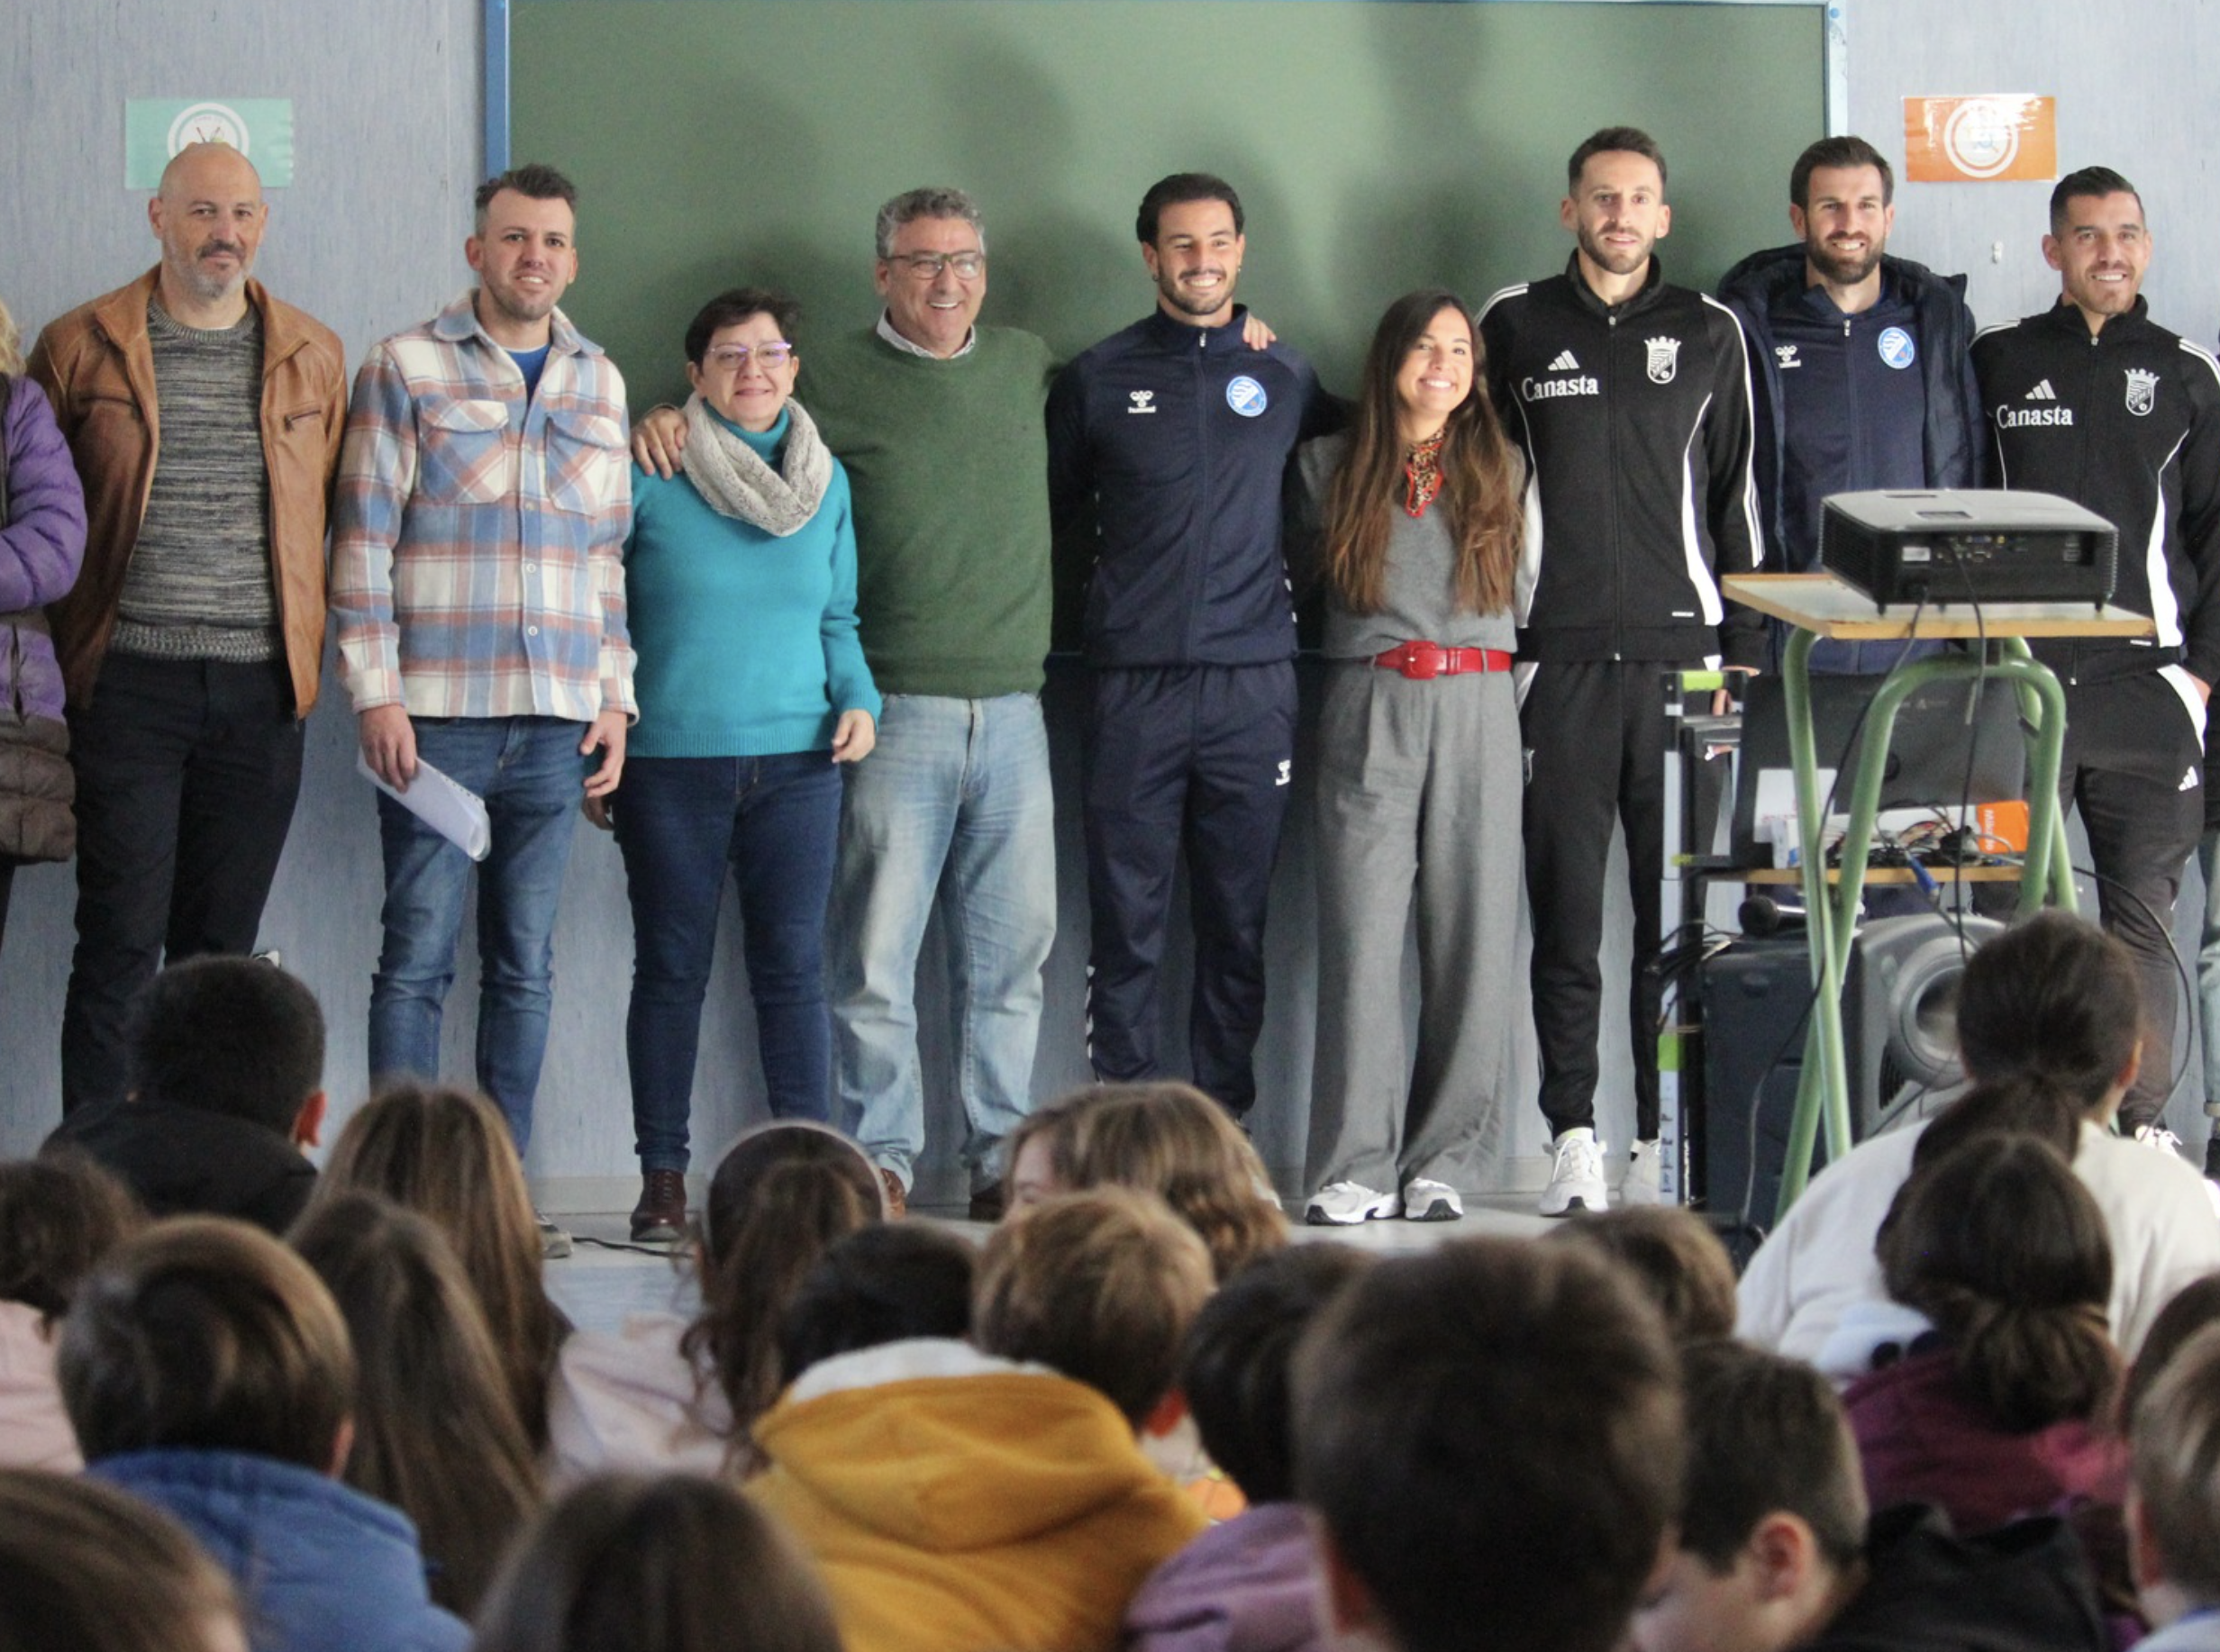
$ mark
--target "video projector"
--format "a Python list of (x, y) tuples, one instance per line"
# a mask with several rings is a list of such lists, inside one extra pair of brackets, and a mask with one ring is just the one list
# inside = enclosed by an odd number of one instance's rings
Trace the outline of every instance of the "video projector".
[(2064, 498), (2033, 491), (1950, 489), (1866, 491), (1833, 495), (1823, 500), (1820, 564), (1883, 608), (1924, 603), (1931, 608), (1970, 604), (2038, 602), (2105, 604), (2115, 587), (2118, 531), (2103, 518)]

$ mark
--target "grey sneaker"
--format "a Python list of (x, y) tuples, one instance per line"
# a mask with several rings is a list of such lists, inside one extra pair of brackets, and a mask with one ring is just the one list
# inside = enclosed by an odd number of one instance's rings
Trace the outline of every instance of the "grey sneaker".
[(1621, 1203), (1630, 1205), (1655, 1205), (1662, 1203), (1660, 1148), (1658, 1139), (1636, 1140), (1633, 1146), (1628, 1165), (1619, 1187)]
[(1444, 1221), (1459, 1220), (1465, 1214), (1461, 1200), (1456, 1190), (1446, 1183), (1428, 1178), (1417, 1178), (1409, 1183), (1402, 1192), (1404, 1219), (1415, 1221)]
[(1402, 1211), (1402, 1202), (1394, 1192), (1379, 1192), (1349, 1181), (1340, 1181), (1326, 1185), (1310, 1198), (1305, 1212), (1306, 1223), (1315, 1226), (1359, 1224), (1368, 1220), (1397, 1217)]
[(1604, 1171), (1603, 1144), (1598, 1141), (1592, 1128), (1569, 1129), (1557, 1136), (1552, 1142), (1553, 1159), (1551, 1178), (1538, 1205), (1539, 1213), (1546, 1217), (1560, 1217), (1579, 1212), (1599, 1212), (1609, 1207)]

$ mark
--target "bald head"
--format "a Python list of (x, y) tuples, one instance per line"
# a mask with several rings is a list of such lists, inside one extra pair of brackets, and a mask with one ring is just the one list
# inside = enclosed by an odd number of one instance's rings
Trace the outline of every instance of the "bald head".
[(149, 220), (163, 251), (159, 289), (163, 307), (177, 320), (189, 326), (210, 328), (233, 325), (245, 312), (244, 286), (258, 250), (268, 216), (258, 173), (244, 155), (228, 145), (203, 142), (183, 148), (166, 167), (157, 194), (149, 203)]

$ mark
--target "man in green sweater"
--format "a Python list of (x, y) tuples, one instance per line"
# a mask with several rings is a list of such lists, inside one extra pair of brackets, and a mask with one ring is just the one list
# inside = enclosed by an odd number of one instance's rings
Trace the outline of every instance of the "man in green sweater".
[[(987, 287), (987, 240), (978, 204), (961, 190), (925, 187), (891, 199), (878, 213), (876, 286), (886, 305), (875, 328), (809, 345), (797, 394), (850, 475), (858, 542), (858, 612), (864, 653), (885, 701), (876, 750), (848, 772), (828, 948), (840, 1121), (875, 1159), (898, 1209), (925, 1141), (914, 982), (926, 921), (937, 904), (950, 943), (949, 995), (974, 1219), (993, 1220), (1001, 1205), (1000, 1139), (1029, 1108), (1046, 961), (1057, 921), (1052, 796), (1040, 696), (1051, 631), (1050, 529), (1043, 402), (1053, 363), (1043, 340), (1022, 331), (976, 323)], [(668, 474), (684, 421), (655, 413), (642, 421), (635, 446), (641, 463)]]

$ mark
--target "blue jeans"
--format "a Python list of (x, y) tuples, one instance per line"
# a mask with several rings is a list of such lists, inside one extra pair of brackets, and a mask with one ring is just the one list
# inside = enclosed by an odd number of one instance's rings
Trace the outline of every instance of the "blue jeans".
[[(551, 999), (553, 930), (587, 759), (578, 752), (586, 724), (546, 717), (414, 719), (418, 756), (485, 799), (492, 840), (479, 881), (480, 999), (476, 1047), (476, 1082), (505, 1113), (521, 1157), (529, 1143), (533, 1102), (546, 1044)], [(384, 941), (371, 994), (368, 1051), (372, 1078), (438, 1076), (443, 1005), (450, 987), (473, 863), (460, 849), (381, 792), (378, 805), (387, 890), (382, 915)]]
[(996, 1179), (998, 1141), (1028, 1110), (1042, 1002), (1042, 972), (1054, 938), (1057, 906), (1052, 794), (1044, 725), (1037, 696), (1021, 694), (982, 700), (893, 694), (887, 696), (873, 753), (848, 773), (833, 903), (833, 997), (841, 1121), (876, 1160), (908, 1182), (923, 1145), (923, 1103), (914, 997), (917, 962), (928, 918), (937, 907), (947, 946), (958, 1085), (969, 1130), (960, 1152), (977, 1189)]
[(759, 1053), (771, 1111), (778, 1118), (829, 1118), (831, 1036), (823, 979), (823, 930), (833, 873), (842, 789), (840, 772), (824, 750), (747, 758), (641, 758), (628, 762), (614, 808), (614, 832), (626, 866), (636, 957), (626, 1036), (637, 1149), (644, 1171), (687, 1169), (690, 1103), (705, 991), (711, 975), (723, 877), (730, 866), (741, 896), (744, 957), (758, 1026)]

